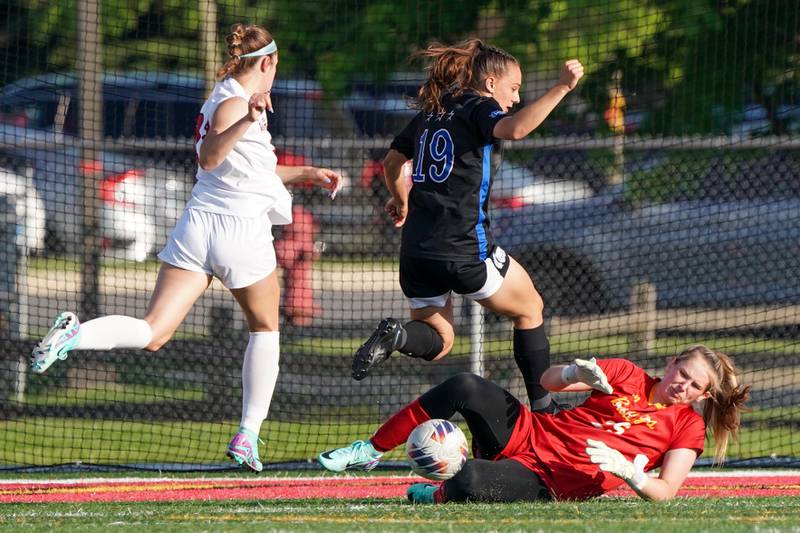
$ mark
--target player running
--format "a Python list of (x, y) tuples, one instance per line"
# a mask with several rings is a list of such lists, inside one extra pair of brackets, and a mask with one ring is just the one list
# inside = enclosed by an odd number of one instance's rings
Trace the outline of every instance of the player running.
[[(384, 162), (386, 185), (392, 196), (385, 208), (398, 228), (402, 226), (399, 278), (402, 291), (409, 301), (411, 320), (404, 324), (393, 318), (385, 318), (368, 340), (357, 350), (352, 363), (352, 377), (357, 380), (364, 379), (371, 368), (385, 360), (395, 350), (413, 357), (436, 361), (450, 352), (454, 341), (452, 291), (477, 301), (483, 306), (511, 319), (514, 325), (513, 340), (514, 358), (524, 378), (532, 409), (553, 413), (558, 409), (548, 393), (538, 382), (549, 365), (549, 344), (543, 328), (543, 302), (526, 270), (493, 241), (489, 220), (489, 196), (501, 141), (523, 138), (535, 129), (576, 85), (585, 72), (579, 60), (565, 61), (556, 84), (537, 100), (509, 116), (510, 107), (520, 102), (522, 75), (518, 61), (505, 51), (473, 38), (455, 46), (430, 46), (419, 55), (432, 60), (428, 79), (420, 90), (417, 103), (420, 111), (392, 143)], [(402, 168), (411, 159), (413, 187), (407, 191)]]
[(196, 131), (197, 181), (188, 204), (159, 257), (163, 263), (144, 319), (117, 315), (101, 317), (80, 324), (75, 313), (61, 313), (47, 335), (34, 348), (30, 363), (33, 373), (44, 373), (55, 361), (66, 358), (71, 350), (105, 350), (127, 348), (155, 351), (164, 345), (215, 276), (228, 288), (243, 310), (250, 332), (242, 369), (243, 402), (240, 428), (228, 445), (227, 453), (235, 462), (257, 472), (263, 469), (258, 450), (258, 436), (269, 409), (279, 370), (279, 287), (271, 227), (292, 222), (292, 199), (284, 184), (305, 181), (327, 188), (333, 197), (341, 184), (341, 176), (331, 169), (278, 166), (266, 113), (273, 110), (270, 95), (278, 64), (278, 48), (271, 34), (261, 26), (235, 24), (226, 39), (230, 58), (217, 74), (218, 81), (201, 110)]

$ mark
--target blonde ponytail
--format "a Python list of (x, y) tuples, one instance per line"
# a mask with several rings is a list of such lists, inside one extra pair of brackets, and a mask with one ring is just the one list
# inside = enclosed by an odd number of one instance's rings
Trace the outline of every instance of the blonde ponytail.
[(715, 447), (713, 463), (717, 465), (724, 463), (727, 453), (727, 449), (730, 441), (736, 439), (741, 420), (741, 413), (748, 410), (745, 405), (749, 397), (751, 386), (743, 386), (739, 384), (737, 376), (738, 371), (730, 357), (724, 353), (715, 351), (703, 345), (695, 345), (686, 349), (677, 356), (678, 360), (687, 359), (693, 357), (702, 357), (712, 371), (710, 375), (711, 381), (707, 391), (710, 395), (703, 404), (703, 419), (714, 437)]

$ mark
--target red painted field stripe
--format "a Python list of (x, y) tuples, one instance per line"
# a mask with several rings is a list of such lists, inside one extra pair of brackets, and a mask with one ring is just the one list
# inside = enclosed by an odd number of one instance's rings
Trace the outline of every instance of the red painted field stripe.
[(233, 487), (296, 486), (303, 486), (312, 487), (320, 483), (342, 483), (349, 486), (372, 486), (378, 483), (398, 483), (403, 484), (421, 480), (421, 478), (396, 476), (388, 477), (362, 477), (320, 477), (286, 478), (254, 477), (248, 479), (226, 478), (172, 479), (89, 479), (34, 481), (15, 482), (11, 481), (0, 481), (0, 494), (13, 490), (21, 489), (30, 490), (42, 489), (50, 491), (57, 490), (64, 490), (69, 491), (78, 489), (102, 488), (108, 490), (117, 490), (121, 488), (140, 490), (148, 490), (157, 489), (162, 486), (177, 486), (185, 488)]
[(158, 481), (116, 482), (100, 483), (96, 482), (63, 484), (43, 482), (43, 483), (0, 484), (0, 503), (91, 502), (166, 501), (193, 500), (343, 498), (404, 498), (405, 490), (414, 479), (392, 477), (370, 478), (363, 477), (342, 479), (330, 478), (278, 479), (235, 480), (225, 479)]
[[(708, 476), (688, 477), (677, 496), (691, 497), (758, 496), (800, 496), (800, 476), (744, 476), (740, 477), (732, 476)], [(608, 494), (612, 496), (622, 496), (633, 495), (633, 491), (624, 486)]]
[[(0, 503), (103, 502), (256, 499), (298, 499), (321, 498), (356, 499), (364, 498), (403, 499), (408, 484), (421, 479), (408, 477), (351, 477), (343, 478), (321, 477), (313, 478), (198, 479), (194, 480), (73, 480), (38, 482), (0, 483)], [(688, 478), (678, 495), (689, 497), (759, 496), (800, 496), (800, 476), (768, 476), (709, 476)], [(610, 496), (632, 496), (632, 491), (622, 489), (611, 492)]]

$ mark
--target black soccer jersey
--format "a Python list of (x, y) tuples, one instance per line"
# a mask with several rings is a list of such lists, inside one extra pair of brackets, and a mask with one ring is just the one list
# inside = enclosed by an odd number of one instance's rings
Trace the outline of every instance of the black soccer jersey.
[(455, 261), (467, 261), (484, 260), (494, 245), (488, 216), (490, 191), (495, 169), (492, 163), (492, 152), (498, 148), (499, 142), (493, 135), (494, 125), (506, 115), (494, 99), (480, 96), (474, 92), (453, 98), (446, 96), (443, 101), (445, 111), (439, 114), (420, 112), (393, 141), (391, 147), (413, 161), (412, 179), (413, 183), (409, 197), (409, 211), (402, 233), (401, 255)]

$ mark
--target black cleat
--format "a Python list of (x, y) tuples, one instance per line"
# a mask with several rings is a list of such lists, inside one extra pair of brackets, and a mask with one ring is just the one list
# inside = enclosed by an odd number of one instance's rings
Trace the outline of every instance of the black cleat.
[(398, 348), (401, 341), (402, 326), (396, 319), (390, 318), (384, 318), (373, 333), (366, 342), (359, 347), (355, 354), (352, 364), (352, 377), (356, 380), (362, 380), (373, 367), (388, 359), (392, 352)]

